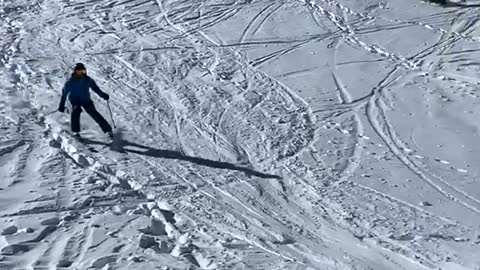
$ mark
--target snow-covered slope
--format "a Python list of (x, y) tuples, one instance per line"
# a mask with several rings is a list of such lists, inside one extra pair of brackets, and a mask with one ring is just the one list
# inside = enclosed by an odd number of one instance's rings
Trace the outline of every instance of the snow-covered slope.
[[(479, 116), (480, 28), (477, 3), (472, 1), (448, 7), (416, 0), (378, 0), (360, 1), (338, 0), (221, 0), (178, 0), (0, 1), (0, 230), (0, 269), (406, 269), (480, 269), (480, 175)], [(69, 135), (69, 115), (57, 112), (61, 88), (76, 62), (85, 62), (89, 74), (111, 98), (110, 103), (118, 130), (112, 144), (88, 115), (82, 114), (83, 143)], [(95, 95), (96, 108), (110, 120), (107, 104)]]

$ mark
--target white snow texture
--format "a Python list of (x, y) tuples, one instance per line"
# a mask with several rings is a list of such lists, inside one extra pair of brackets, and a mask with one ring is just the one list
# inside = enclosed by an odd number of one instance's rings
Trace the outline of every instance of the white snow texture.
[[(480, 270), (480, 1), (357, 0), (0, 0), (0, 269), (127, 269), (201, 269), (436, 270)], [(87, 72), (110, 97), (109, 102), (117, 128), (112, 142), (85, 112), (81, 114), (81, 140), (70, 133), (70, 115), (57, 111), (63, 85), (78, 61), (86, 64)], [(92, 92), (92, 97), (99, 112), (112, 122), (107, 103)]]

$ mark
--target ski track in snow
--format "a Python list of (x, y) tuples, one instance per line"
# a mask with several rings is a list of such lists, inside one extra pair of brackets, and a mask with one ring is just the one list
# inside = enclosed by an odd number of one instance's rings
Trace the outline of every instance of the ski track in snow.
[[(473, 60), (479, 41), (477, 8), (464, 6), (447, 9), (411, 0), (406, 5), (422, 6), (409, 14), (395, 0), (358, 3), (340, 0), (240, 1), (135, 1), (39, 1), (0, 1), (0, 45), (1, 51), (0, 100), (0, 161), (1, 269), (262, 269), (464, 269), (479, 269), (478, 230), (480, 203), (474, 169), (464, 170), (456, 154), (434, 149), (423, 136), (415, 141), (401, 120), (409, 108), (402, 99), (419, 103), (417, 115), (424, 121), (439, 122), (437, 110), (453, 110), (441, 101), (450, 99), (470, 105), (468, 97), (478, 98), (478, 64)], [(110, 146), (89, 118), (81, 116), (86, 138), (80, 142), (64, 131), (69, 125), (67, 116), (56, 113), (62, 85), (73, 63), (85, 61), (89, 73), (110, 96), (113, 112), (120, 129)], [(420, 31), (426, 36), (409, 53), (388, 40), (390, 31)], [(349, 70), (355, 64), (369, 71), (372, 78), (358, 79)], [(109, 115), (104, 102), (94, 96), (96, 106), (103, 115)], [(413, 84), (416, 91), (425, 91), (419, 100), (408, 91)], [(421, 114), (425, 104), (427, 117)], [(405, 185), (404, 178), (414, 178)]]

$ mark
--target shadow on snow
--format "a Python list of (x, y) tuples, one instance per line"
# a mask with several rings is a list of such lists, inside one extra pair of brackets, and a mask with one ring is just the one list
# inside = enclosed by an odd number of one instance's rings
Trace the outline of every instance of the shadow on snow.
[[(124, 153), (132, 153), (145, 156), (160, 158), (180, 160), (190, 162), (199, 165), (213, 168), (240, 171), (245, 173), (248, 175), (252, 175), (261, 178), (267, 178), (280, 179), (281, 177), (277, 175), (267, 174), (256, 171), (245, 167), (241, 167), (231, 163), (211, 160), (197, 157), (193, 157), (185, 155), (177, 151), (162, 149), (158, 149), (151, 147), (130, 142), (120, 137), (122, 136), (115, 136), (113, 143), (107, 143), (86, 138), (81, 139), (82, 142), (89, 145), (99, 145), (108, 146), (113, 151)], [(125, 148), (127, 146), (135, 147), (143, 150), (137, 150)]]

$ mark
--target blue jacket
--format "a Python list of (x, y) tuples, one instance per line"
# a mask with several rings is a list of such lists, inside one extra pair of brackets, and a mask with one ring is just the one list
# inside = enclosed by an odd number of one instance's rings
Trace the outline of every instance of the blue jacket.
[(69, 80), (67, 80), (65, 84), (63, 89), (61, 98), (60, 107), (64, 107), (67, 96), (68, 96), (69, 100), (72, 105), (80, 105), (87, 104), (92, 102), (89, 89), (91, 88), (96, 94), (103, 98), (106, 94), (102, 91), (100, 89), (96, 83), (93, 79), (86, 75), (81, 77), (79, 77), (72, 75)]

